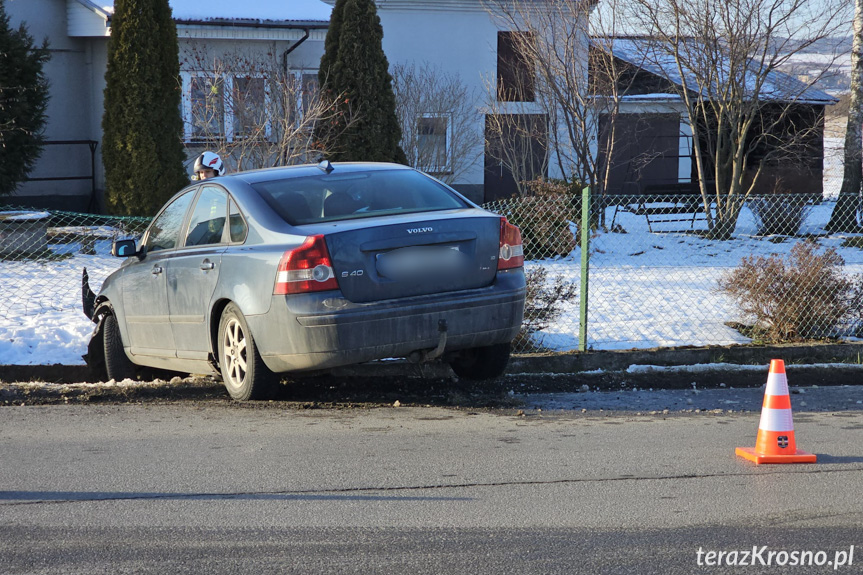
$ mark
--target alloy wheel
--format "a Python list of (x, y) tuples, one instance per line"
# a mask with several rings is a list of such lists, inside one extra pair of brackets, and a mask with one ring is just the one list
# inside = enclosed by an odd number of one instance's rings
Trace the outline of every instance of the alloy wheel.
[(223, 342), (223, 357), (227, 365), (226, 373), (227, 377), (225, 383), (233, 388), (237, 388), (241, 387), (246, 377), (247, 371), (247, 342), (245, 334), (241, 325), (236, 318), (231, 318), (225, 327)]

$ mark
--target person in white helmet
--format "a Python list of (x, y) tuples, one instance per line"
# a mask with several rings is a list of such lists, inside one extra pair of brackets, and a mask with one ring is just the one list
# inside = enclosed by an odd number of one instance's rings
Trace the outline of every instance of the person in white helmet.
[(196, 160), (194, 166), (194, 172), (198, 180), (203, 180), (219, 176), (224, 173), (224, 165), (219, 155), (213, 152), (208, 151), (201, 154)]

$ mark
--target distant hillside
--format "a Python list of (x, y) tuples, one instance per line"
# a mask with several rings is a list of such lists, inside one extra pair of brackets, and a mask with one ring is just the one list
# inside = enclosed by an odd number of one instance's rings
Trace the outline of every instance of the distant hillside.
[(815, 42), (811, 45), (801, 49), (800, 53), (830, 54), (833, 53), (850, 55), (852, 47), (853, 36), (849, 35), (844, 37), (833, 37), (821, 39)]
[(809, 46), (802, 48), (790, 58), (790, 62), (782, 68), (784, 72), (797, 77), (804, 82), (814, 82), (815, 87), (835, 95), (840, 95), (850, 90), (852, 36), (843, 37), (834, 37), (822, 39)]

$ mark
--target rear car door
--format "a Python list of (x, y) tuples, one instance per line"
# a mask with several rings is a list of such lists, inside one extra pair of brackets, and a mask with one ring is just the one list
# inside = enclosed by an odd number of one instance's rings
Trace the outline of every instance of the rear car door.
[(142, 248), (147, 250), (143, 259), (127, 267), (123, 276), (122, 302), (131, 352), (135, 355), (170, 357), (175, 355), (174, 339), (171, 327), (167, 294), (167, 270), (170, 258), (174, 254), (188, 209), (194, 196), (194, 191), (189, 191), (170, 202), (153, 221), (145, 234)]
[[(167, 290), (172, 329), (178, 357), (188, 359), (206, 360), (209, 352), (209, 325), (210, 305), (220, 274), (223, 253), (232, 239), (232, 231), (236, 226), (229, 227), (229, 196), (223, 188), (215, 185), (206, 185), (201, 188), (184, 234), (182, 244), (168, 266)], [(231, 202), (231, 211), (236, 211), (235, 205)]]

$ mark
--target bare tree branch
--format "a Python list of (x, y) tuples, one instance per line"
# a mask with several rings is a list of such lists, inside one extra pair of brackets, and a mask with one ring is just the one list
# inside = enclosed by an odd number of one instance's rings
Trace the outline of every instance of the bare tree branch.
[(482, 154), (482, 137), (476, 129), (476, 110), (472, 103), (475, 97), (458, 76), (447, 73), (426, 63), (421, 66), (414, 64), (396, 64), (391, 71), (396, 102), (396, 113), (400, 121), (402, 133), (401, 145), (412, 167), (431, 174), (446, 183), (456, 182), (477, 164)]
[[(501, 78), (487, 82), (488, 108), (492, 132), (500, 141), (499, 146), (491, 146), (500, 161), (509, 167), (523, 194), (522, 181), (531, 177), (532, 162), (525, 155), (525, 142), (547, 135), (547, 164), (564, 179), (577, 185), (590, 184), (599, 197), (605, 192), (610, 175), (612, 150), (620, 140), (615, 130), (625, 83), (625, 68), (610, 50), (617, 23), (614, 10), (610, 10), (607, 17), (592, 16), (596, 3), (585, 0), (550, 0), (540, 3), (524, 0), (487, 0), (486, 5), (503, 30), (514, 30), (515, 51), (523, 64), (520, 68), (527, 77), (514, 77), (509, 80), (516, 85), (507, 87), (519, 97), (501, 98)], [(539, 130), (536, 121), (524, 121), (530, 115), (547, 117), (547, 126)], [(517, 93), (518, 86), (529, 86), (529, 93)], [(604, 118), (604, 133), (600, 134), (599, 118)]]
[[(236, 52), (213, 54), (207, 45), (196, 45), (188, 49), (182, 68), (191, 74), (191, 85), (186, 104), (190, 109), (186, 116), (186, 132), (188, 140), (216, 151), (235, 169), (242, 170), (314, 162), (326, 151), (313, 132), (316, 125), (337, 125), (333, 121), (337, 114), (351, 114), (350, 124), (355, 121), (359, 111), (337, 106), (342, 96), (323, 95), (318, 91), (317, 72), (286, 71), (273, 51), (264, 54)], [(328, 138), (329, 143), (338, 138)]]
[(741, 0), (733, 2), (717, 2), (713, 0), (631, 0), (631, 16), (636, 27), (647, 32), (650, 41), (644, 55), (676, 87), (685, 105), (693, 138), (694, 152), (700, 187), (712, 235), (724, 239), (732, 232), (743, 202), (755, 190), (768, 167), (780, 160), (795, 157), (802, 163), (812, 160), (813, 138), (820, 140), (823, 118), (815, 118), (809, 123), (797, 121), (806, 105), (807, 92), (829, 69), (831, 62), (826, 62), (820, 72), (811, 76), (808, 82), (791, 81), (776, 72), (792, 58), (817, 42), (844, 30), (849, 21), (847, 0), (826, 0), (817, 3), (804, 0)]

